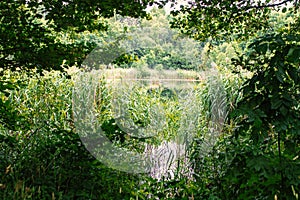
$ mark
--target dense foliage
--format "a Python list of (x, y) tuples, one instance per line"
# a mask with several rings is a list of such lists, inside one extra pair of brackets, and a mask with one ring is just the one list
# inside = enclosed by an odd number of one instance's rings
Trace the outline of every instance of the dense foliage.
[[(173, 10), (171, 14), (155, 9), (148, 13), (144, 10), (150, 4), (163, 6), (169, 2), (174, 9), (179, 1), (160, 0), (155, 2), (151, 0), (139, 1), (83, 1), (77, 0), (55, 1), (51, 0), (35, 1), (10, 0), (0, 2), (0, 195), (1, 199), (300, 199), (300, 67), (299, 2), (295, 0), (271, 1), (192, 1)], [(119, 68), (116, 72), (129, 72), (139, 78), (146, 78), (155, 70), (161, 74), (168, 72), (177, 78), (194, 80), (194, 91), (196, 103), (180, 108), (176, 90), (158, 85), (134, 88), (126, 93), (128, 99), (122, 99), (135, 126), (146, 127), (151, 119), (152, 106), (158, 102), (164, 109), (167, 123), (156, 137), (137, 138), (125, 132), (119, 127), (113, 114), (111, 102), (113, 93), (105, 80), (100, 81), (95, 91), (97, 119), (109, 140), (118, 147), (140, 152), (156, 148), (163, 160), (168, 148), (160, 143), (173, 144), (173, 140), (182, 129), (181, 119), (196, 113), (185, 133), (193, 139), (182, 157), (172, 162), (170, 157), (166, 159), (169, 170), (166, 174), (155, 174), (155, 169), (149, 174), (132, 174), (113, 170), (97, 160), (86, 149), (74, 127), (74, 119), (72, 94), (81, 63), (96, 46), (109, 47), (116, 52), (120, 51), (119, 42), (130, 40), (130, 36), (143, 46), (127, 52), (114, 59), (113, 67)], [(186, 40), (182, 34), (186, 34), (195, 40)], [(111, 65), (96, 67), (109, 70)]]
[(227, 1), (224, 0), (220, 1), (204, 1), (197, 0), (191, 1), (186, 6), (182, 6), (182, 9), (173, 11), (172, 14), (176, 17), (172, 22), (172, 26), (180, 29), (185, 33), (197, 39), (206, 41), (208, 38), (219, 39), (247, 39), (249, 36), (254, 35), (260, 30), (268, 30), (270, 27), (270, 21), (269, 21), (272, 10), (283, 11), (287, 10), (288, 6), (292, 9), (298, 9), (299, 3), (297, 0), (292, 0), (274, 1), (270, 0), (262, 1), (243, 1), (239, 0)]
[(142, 17), (148, 16), (144, 10), (148, 4), (148, 1), (138, 2), (129, 0), (120, 2), (112, 1), (88, 1), (83, 2), (81, 1), (34, 1), (10, 0), (8, 1), (1, 1), (0, 5), (1, 15), (0, 13), (1, 33), (0, 45), (1, 55), (1, 68), (6, 69), (27, 68), (60, 69), (62, 64), (71, 65), (82, 60), (95, 46), (89, 46), (83, 43), (71, 43), (67, 44), (58, 37), (60, 33), (76, 33), (85, 31), (100, 30), (107, 30), (107, 24), (103, 18), (111, 17), (115, 14), (121, 14), (125, 16)]
[[(242, 89), (243, 94), (243, 99), (238, 103), (237, 108), (233, 112), (233, 117), (239, 117), (237, 118), (239, 128), (236, 132), (236, 138), (244, 138), (250, 142), (253, 149), (245, 150), (238, 156), (242, 156), (235, 162), (240, 163), (238, 169), (243, 165), (239, 162), (246, 162), (246, 169), (250, 171), (252, 183), (262, 188), (262, 196), (268, 196), (267, 193), (275, 195), (277, 190), (280, 198), (286, 198), (293, 195), (293, 188), (299, 188), (299, 176), (300, 168), (298, 154), (299, 156), (300, 116), (300, 112), (299, 108), (300, 94), (299, 46), (296, 42), (298, 36), (293, 34), (274, 34), (264, 36), (251, 44), (253, 50), (248, 58), (235, 62), (254, 73), (251, 79), (247, 80)], [(249, 196), (248, 191), (248, 187), (245, 187), (244, 195)], [(260, 173), (253, 177), (254, 172)], [(250, 183), (247, 182), (250, 188)]]

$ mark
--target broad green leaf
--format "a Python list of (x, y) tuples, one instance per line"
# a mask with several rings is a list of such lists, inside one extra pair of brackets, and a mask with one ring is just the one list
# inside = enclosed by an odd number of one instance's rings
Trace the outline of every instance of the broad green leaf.
[(299, 63), (300, 61), (300, 47), (291, 47), (288, 52), (287, 56), (287, 60), (292, 63)]

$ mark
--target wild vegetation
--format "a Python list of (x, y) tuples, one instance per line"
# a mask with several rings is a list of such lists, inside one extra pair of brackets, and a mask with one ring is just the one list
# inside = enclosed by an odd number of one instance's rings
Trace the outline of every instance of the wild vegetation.
[[(144, 9), (151, 5), (176, 7), (177, 1), (154, 1), (150, 0), (136, 1), (96, 1), (92, 2), (74, 1), (0, 1), (0, 161), (0, 198), (5, 199), (300, 199), (300, 86), (299, 1), (193, 1), (169, 12), (154, 8), (148, 13)], [(114, 147), (144, 155), (156, 162), (149, 171), (142, 173), (133, 173), (114, 167), (117, 163), (102, 162), (86, 143), (79, 124), (80, 114), (78, 101), (92, 93), (92, 101), (81, 108), (91, 109), (95, 115), (83, 122), (91, 126), (98, 125)], [(91, 82), (85, 81), (78, 85), (79, 77), (89, 74), (99, 74), (95, 86), (91, 87)], [(127, 112), (125, 121), (120, 120), (123, 112)], [(138, 134), (131, 134), (136, 129), (143, 130)]]

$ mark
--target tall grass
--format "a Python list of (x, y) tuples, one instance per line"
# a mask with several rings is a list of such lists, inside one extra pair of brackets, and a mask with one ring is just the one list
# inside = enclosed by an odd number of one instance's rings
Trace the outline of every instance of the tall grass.
[(129, 176), (128, 174), (115, 171), (108, 168), (92, 157), (82, 144), (77, 134), (73, 124), (72, 101), (72, 91), (73, 83), (72, 79), (68, 79), (66, 75), (59, 72), (52, 72), (42, 76), (36, 75), (28, 76), (25, 74), (10, 74), (9, 79), (18, 79), (23, 76), (24, 84), (19, 90), (13, 91), (6, 99), (14, 109), (18, 111), (18, 124), (15, 130), (10, 130), (1, 126), (0, 134), (1, 138), (0, 147), (0, 152), (1, 160), (0, 164), (1, 176), (0, 182), (1, 186), (0, 191), (0, 195), (1, 199), (109, 199), (113, 197), (120, 199), (130, 197), (131, 193), (134, 189), (138, 179), (135, 175)]
[[(0, 195), (2, 199), (111, 199), (159, 199), (194, 198), (205, 192), (210, 178), (217, 178), (218, 168), (209, 158), (215, 151), (214, 145), (226, 134), (227, 113), (237, 96), (237, 89), (240, 83), (238, 78), (222, 73), (207, 79), (202, 76), (203, 81), (194, 83), (190, 90), (183, 87), (176, 91), (172, 89), (168, 90), (162, 86), (142, 85), (135, 86), (130, 89), (119, 87), (119, 96), (114, 94), (111, 82), (100, 79), (94, 91), (93, 105), (97, 120), (107, 137), (116, 147), (146, 155), (153, 160), (152, 167), (148, 174), (137, 175), (120, 172), (109, 168), (98, 161), (86, 150), (81, 141), (74, 125), (74, 119), (72, 95), (76, 73), (71, 74), (73, 78), (69, 79), (65, 74), (58, 72), (51, 72), (41, 76), (35, 74), (29, 75), (18, 73), (11, 73), (7, 78), (13, 80), (22, 79), (24, 84), (17, 90), (12, 91), (8, 97), (2, 96), (17, 111), (19, 118), (15, 130), (10, 130), (2, 125), (0, 129), (1, 142), (0, 185)], [(117, 104), (122, 104), (122, 109), (129, 110), (127, 118), (142, 130), (141, 134), (151, 130), (154, 137), (142, 137), (121, 129), (119, 125), (128, 126), (127, 122), (118, 120), (118, 115), (125, 112), (114, 108)]]

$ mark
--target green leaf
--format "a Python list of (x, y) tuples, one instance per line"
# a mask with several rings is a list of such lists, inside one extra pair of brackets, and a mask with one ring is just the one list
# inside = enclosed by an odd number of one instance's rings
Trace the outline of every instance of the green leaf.
[(287, 7), (285, 7), (282, 9), (282, 13), (285, 13), (287, 11)]
[(278, 109), (281, 105), (282, 107), (283, 101), (280, 99), (278, 99), (273, 97), (271, 100), (271, 109), (277, 110), (275, 109)]
[(267, 50), (268, 52), (269, 47), (269, 43), (268, 42), (264, 42), (260, 44), (261, 45), (256, 46), (256, 51), (261, 54), (266, 54)]
[(299, 63), (300, 61), (300, 47), (291, 47), (288, 52), (287, 57), (287, 61), (291, 62), (292, 63)]
[(287, 116), (288, 110), (285, 106), (281, 106), (279, 110), (280, 110), (280, 111), (283, 116)]

